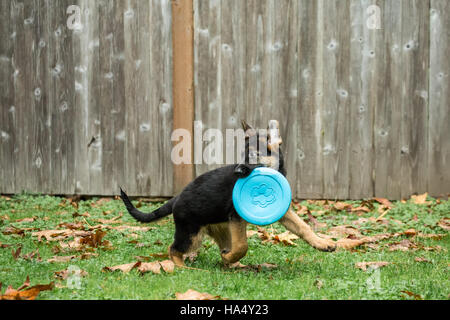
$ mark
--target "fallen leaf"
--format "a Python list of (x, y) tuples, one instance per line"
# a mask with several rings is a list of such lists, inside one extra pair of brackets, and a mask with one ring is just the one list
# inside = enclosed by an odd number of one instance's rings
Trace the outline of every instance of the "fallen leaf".
[[(35, 300), (38, 295), (41, 291), (51, 290), (55, 287), (53, 282), (49, 284), (45, 285), (38, 285), (28, 288), (30, 286), (29, 276), (23, 285), (17, 289), (13, 289), (12, 286), (8, 286), (4, 294), (0, 294), (0, 300)], [(25, 288), (29, 289), (24, 290)]]
[(178, 291), (175, 295), (177, 300), (216, 300), (220, 299), (220, 296), (214, 296), (208, 293), (201, 293), (197, 291), (190, 289), (183, 293), (178, 293)]
[(38, 217), (33, 217), (29, 218), (25, 218), (16, 220), (15, 222), (19, 223), (22, 222), (33, 222), (38, 219), (36, 218)]
[(421, 257), (416, 257), (415, 260), (417, 262), (421, 262), (432, 263), (431, 261), (425, 258)]
[(291, 240), (297, 240), (299, 237), (292, 233), (288, 231), (285, 232), (277, 235), (272, 236), (275, 243), (279, 242), (284, 244), (285, 245), (294, 246), (298, 245)]
[(450, 229), (450, 218), (444, 218), (442, 219), (438, 222), (438, 226), (445, 230), (449, 231)]
[(90, 231), (74, 230), (70, 229), (64, 229), (60, 230), (45, 230), (31, 233), (33, 234), (31, 235), (37, 237), (39, 242), (44, 238), (48, 241), (58, 241), (63, 240), (69, 237), (84, 237), (88, 236), (92, 234)]
[(151, 272), (155, 274), (160, 274), (161, 264), (157, 261), (154, 262), (142, 262), (138, 268), (139, 272), (144, 273)]
[(364, 271), (367, 271), (368, 267), (370, 269), (377, 269), (385, 266), (389, 264), (389, 262), (381, 261), (377, 262), (360, 262), (355, 264), (355, 267), (360, 269)]
[(14, 226), (10, 226), (3, 229), (2, 233), (5, 235), (18, 235), (22, 237), (26, 236), (25, 235), (25, 229), (21, 229)]
[(373, 200), (374, 200), (381, 204), (390, 209), (394, 206), (393, 205), (388, 199), (384, 198), (373, 198)]
[(172, 273), (174, 271), (175, 265), (172, 260), (166, 260), (158, 262), (160, 263), (162, 268), (163, 268), (164, 272), (168, 273)]
[(19, 258), (22, 248), (22, 246), (19, 246), (15, 252), (13, 248), (12, 251), (12, 255), (15, 261), (16, 260)]
[(423, 300), (423, 297), (420, 295), (414, 293), (410, 291), (400, 291), (403, 293), (407, 294), (409, 296), (414, 298), (414, 300)]
[(389, 245), (389, 251), (406, 251), (417, 248), (417, 245), (409, 240), (406, 239), (399, 242), (394, 243)]
[(335, 238), (339, 239), (340, 238), (344, 238), (350, 236), (358, 237), (362, 236), (359, 230), (354, 227), (350, 225), (343, 225), (339, 226), (336, 226), (331, 228), (327, 231), (327, 235), (328, 234)]
[(425, 193), (421, 195), (413, 195), (412, 194), (411, 199), (414, 204), (422, 205), (423, 204), (427, 205), (432, 203), (430, 201), (426, 201), (427, 197), (428, 197), (428, 193)]
[(79, 256), (80, 260), (86, 260), (91, 258), (92, 257), (96, 257), (99, 255), (95, 253), (84, 252), (86, 253), (83, 253)]
[(333, 206), (336, 210), (341, 211), (351, 211), (352, 209), (352, 205), (344, 202), (337, 202), (333, 204)]
[(130, 272), (131, 270), (140, 266), (141, 264), (141, 262), (139, 261), (137, 262), (125, 264), (120, 265), (111, 267), (105, 267), (104, 266), (103, 271), (112, 271), (110, 272), (116, 271), (118, 270), (123, 272), (126, 273)]
[(108, 246), (106, 242), (102, 241), (103, 238), (106, 234), (106, 232), (100, 230), (96, 230), (96, 232), (90, 234), (85, 237), (80, 238), (80, 243), (83, 244), (90, 246), (94, 248), (98, 248), (100, 246)]
[(74, 259), (77, 257), (74, 255), (70, 256), (55, 256), (52, 258), (47, 260), (47, 262), (52, 263), (62, 263), (70, 261), (73, 259)]

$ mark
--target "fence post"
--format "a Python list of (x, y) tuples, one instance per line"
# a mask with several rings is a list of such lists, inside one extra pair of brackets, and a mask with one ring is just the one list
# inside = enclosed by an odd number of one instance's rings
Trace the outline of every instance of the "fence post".
[[(194, 106), (194, 36), (193, 0), (172, 0), (172, 30), (173, 52), (173, 130), (182, 128), (188, 130), (193, 138)], [(191, 160), (191, 164), (186, 164), (174, 165), (174, 192), (179, 193), (194, 177), (194, 167)]]

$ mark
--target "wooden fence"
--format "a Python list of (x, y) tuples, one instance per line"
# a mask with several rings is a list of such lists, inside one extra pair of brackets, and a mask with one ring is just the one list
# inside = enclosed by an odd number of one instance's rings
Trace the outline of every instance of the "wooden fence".
[[(289, 180), (297, 198), (359, 199), (375, 196), (399, 199), (427, 191), (436, 197), (450, 194), (450, 1), (444, 0), (175, 0), (193, 2), (193, 77), (194, 89), (193, 118), (203, 123), (204, 128), (238, 128), (241, 118), (257, 127), (265, 127), (270, 119), (280, 120)], [(0, 193), (16, 193), (23, 190), (42, 193), (112, 195), (123, 185), (132, 195), (153, 196), (170, 196), (180, 188), (170, 156), (172, 147), (171, 134), (177, 111), (186, 106), (172, 98), (172, 83), (176, 74), (183, 74), (183, 64), (171, 62), (187, 48), (180, 45), (172, 54), (172, 13), (170, 0), (76, 1), (2, 1), (0, 5), (0, 131)], [(67, 8), (73, 3), (81, 8), (82, 30), (67, 28)], [(198, 175), (216, 166), (201, 164), (194, 167), (194, 174)]]

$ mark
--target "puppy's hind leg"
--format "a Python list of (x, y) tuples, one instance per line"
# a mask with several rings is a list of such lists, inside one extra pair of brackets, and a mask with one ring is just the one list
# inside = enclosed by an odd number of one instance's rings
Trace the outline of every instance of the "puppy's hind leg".
[(192, 251), (197, 249), (201, 242), (201, 233), (200, 227), (194, 225), (178, 224), (176, 222), (175, 231), (175, 239), (173, 243), (169, 248), (169, 256), (172, 261), (178, 266), (184, 266), (184, 260), (186, 255)]

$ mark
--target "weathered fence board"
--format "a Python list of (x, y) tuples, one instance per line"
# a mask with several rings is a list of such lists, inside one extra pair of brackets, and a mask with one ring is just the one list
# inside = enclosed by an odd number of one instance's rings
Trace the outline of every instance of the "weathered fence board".
[(428, 188), (431, 194), (444, 196), (450, 189), (450, 175), (449, 171), (450, 165), (450, 66), (450, 61), (449, 57), (450, 47), (450, 21), (449, 17), (450, 7), (450, 2), (445, 0), (431, 0), (430, 39), (429, 109), (428, 164)]
[[(243, 119), (258, 128), (266, 128), (269, 119), (279, 119), (289, 180), (297, 198), (345, 198), (358, 199), (376, 196), (399, 199), (427, 191), (436, 196), (450, 194), (450, 96), (449, 74), (450, 6), (447, 0), (247, 0), (194, 0), (194, 118), (202, 123), (202, 134), (208, 129), (219, 129), (226, 143), (225, 130), (239, 128)], [(171, 132), (173, 128), (172, 13), (170, 0), (117, 0), (5, 1), (0, 2), (0, 193), (16, 193), (24, 190), (37, 193), (104, 195), (117, 194), (119, 184), (132, 195), (155, 196), (170, 196), (174, 193)], [(195, 141), (194, 148), (202, 151), (195, 164), (196, 175), (222, 165), (199, 162), (211, 141)], [(80, 28), (69, 28), (68, 21), (72, 14), (66, 10), (72, 5), (80, 7)]]

